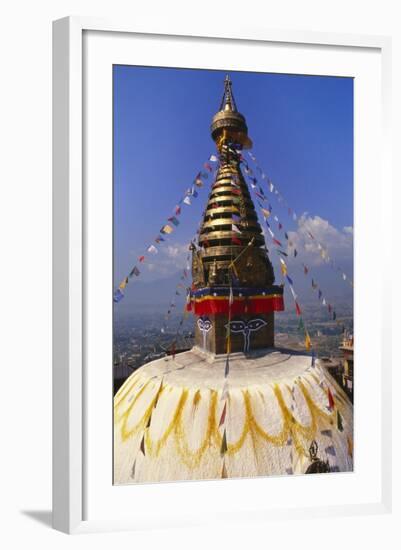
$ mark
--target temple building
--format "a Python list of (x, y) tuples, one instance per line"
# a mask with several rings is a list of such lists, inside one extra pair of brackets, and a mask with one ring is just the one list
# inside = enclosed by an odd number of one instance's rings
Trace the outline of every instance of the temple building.
[(192, 284), (188, 296), (187, 308), (195, 317), (195, 345), (191, 350), (161, 358), (142, 366), (129, 377), (114, 398), (114, 484), (179, 480), (227, 478), (326, 472), (353, 471), (353, 429), (352, 406), (345, 393), (313, 355), (274, 347), (274, 314), (284, 309), (282, 286), (274, 284), (274, 274), (263, 234), (248, 187), (241, 170), (243, 150), (252, 147), (245, 118), (237, 109), (230, 79), (226, 77), (220, 109), (212, 119), (211, 134), (216, 145), (219, 163), (199, 232), (198, 242), (192, 245)]

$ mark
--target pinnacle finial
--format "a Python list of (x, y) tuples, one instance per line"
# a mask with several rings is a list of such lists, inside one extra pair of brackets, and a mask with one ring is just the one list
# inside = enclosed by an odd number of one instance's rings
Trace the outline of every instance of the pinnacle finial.
[(237, 112), (237, 109), (235, 101), (232, 90), (232, 82), (229, 75), (227, 74), (224, 81), (224, 91), (223, 96), (220, 107), (219, 111), (228, 110)]

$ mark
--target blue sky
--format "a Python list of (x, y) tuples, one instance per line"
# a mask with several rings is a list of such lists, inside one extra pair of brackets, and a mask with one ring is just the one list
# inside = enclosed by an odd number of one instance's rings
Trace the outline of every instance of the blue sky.
[[(210, 135), (210, 122), (220, 103), (225, 72), (124, 66), (114, 66), (114, 244), (115, 248), (114, 269), (116, 284), (129, 272), (138, 257), (154, 239), (208, 156), (216, 151)], [(353, 79), (344, 78), (236, 72), (230, 71), (237, 108), (246, 118), (250, 135), (254, 144), (253, 151), (262, 167), (299, 215), (305, 213), (304, 224), (325, 240), (332, 257), (352, 268), (353, 186)], [(185, 265), (185, 247), (197, 228), (209, 189), (205, 186), (192, 206), (183, 208), (181, 223), (160, 248), (160, 253), (141, 266), (141, 281), (148, 282), (169, 277)], [(302, 233), (297, 223), (288, 218), (286, 209), (272, 197), (272, 208), (302, 248)], [(319, 263), (310, 250), (303, 250), (305, 261)], [(135, 282), (127, 286), (127, 296)]]

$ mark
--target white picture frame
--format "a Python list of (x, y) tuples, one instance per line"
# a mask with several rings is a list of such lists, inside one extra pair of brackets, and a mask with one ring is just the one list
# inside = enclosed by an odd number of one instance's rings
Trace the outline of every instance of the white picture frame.
[[(85, 272), (88, 260), (87, 221), (85, 217), (85, 155), (84, 124), (85, 106), (83, 61), (85, 54), (84, 33), (108, 33), (110, 41), (117, 36), (145, 36), (149, 39), (164, 37), (177, 37), (189, 44), (194, 41), (212, 44), (216, 41), (226, 41), (240, 46), (254, 44), (283, 44), (303, 50), (323, 46), (351, 52), (360, 49), (373, 50), (380, 56), (381, 72), (381, 155), (378, 193), (382, 196), (391, 194), (390, 138), (391, 40), (385, 37), (332, 34), (296, 31), (292, 32), (263, 29), (212, 29), (182, 28), (178, 25), (165, 28), (144, 28), (140, 25), (122, 21), (108, 21), (82, 17), (69, 17), (54, 22), (53, 45), (53, 291), (53, 528), (69, 533), (123, 529), (137, 529), (151, 526), (151, 516), (126, 518), (106, 517), (88, 518), (85, 487), (88, 468), (85, 459), (88, 431), (86, 393), (87, 387), (86, 358), (87, 336), (85, 317), (88, 312), (84, 306), (86, 293)], [(383, 321), (380, 339), (380, 418), (381, 438), (376, 443), (381, 451), (378, 462), (381, 474), (380, 498), (369, 501), (338, 504), (328, 507), (295, 506), (290, 509), (280, 506), (270, 512), (272, 517), (302, 518), (320, 514), (339, 515), (389, 512), (391, 508), (391, 399), (391, 379), (390, 332), (387, 317)], [(202, 522), (202, 518), (189, 515), (174, 518), (173, 514), (162, 521), (163, 525), (189, 525)], [(165, 484), (140, 487), (143, 495), (146, 490), (163, 499), (169, 490)], [(390, 288), (389, 275), (384, 271), (379, 274), (381, 288)], [(382, 232), (390, 233), (382, 208), (378, 213)], [(266, 517), (262, 508), (255, 504), (254, 520), (264, 521)], [(255, 483), (232, 480), (225, 487), (235, 487), (235, 483), (250, 483), (248, 491), (256, 491)], [(200, 490), (203, 494), (213, 490), (213, 482), (207, 482)], [(390, 304), (391, 296), (387, 290), (382, 308)], [(183, 490), (188, 495), (191, 490), (191, 484), (179, 484), (187, 486)], [(235, 522), (235, 503), (229, 519)], [(120, 488), (120, 498), (126, 498), (127, 491)], [(205, 521), (212, 520), (205, 510)]]

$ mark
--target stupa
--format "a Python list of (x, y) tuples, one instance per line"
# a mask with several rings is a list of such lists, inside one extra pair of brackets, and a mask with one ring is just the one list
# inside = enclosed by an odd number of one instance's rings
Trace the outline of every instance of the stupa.
[(114, 484), (145, 482), (190, 480), (347, 471), (353, 470), (353, 408), (345, 393), (313, 355), (274, 347), (274, 312), (284, 310), (283, 287), (274, 284), (274, 274), (265, 241), (241, 167), (242, 150), (252, 147), (245, 118), (237, 109), (230, 80), (227, 76), (220, 108), (212, 121), (211, 134), (217, 148), (219, 165), (206, 207), (197, 245), (193, 247), (192, 272), (193, 283), (188, 296), (188, 310), (195, 315), (195, 346), (189, 351), (168, 356), (142, 366), (128, 378), (114, 398)]

